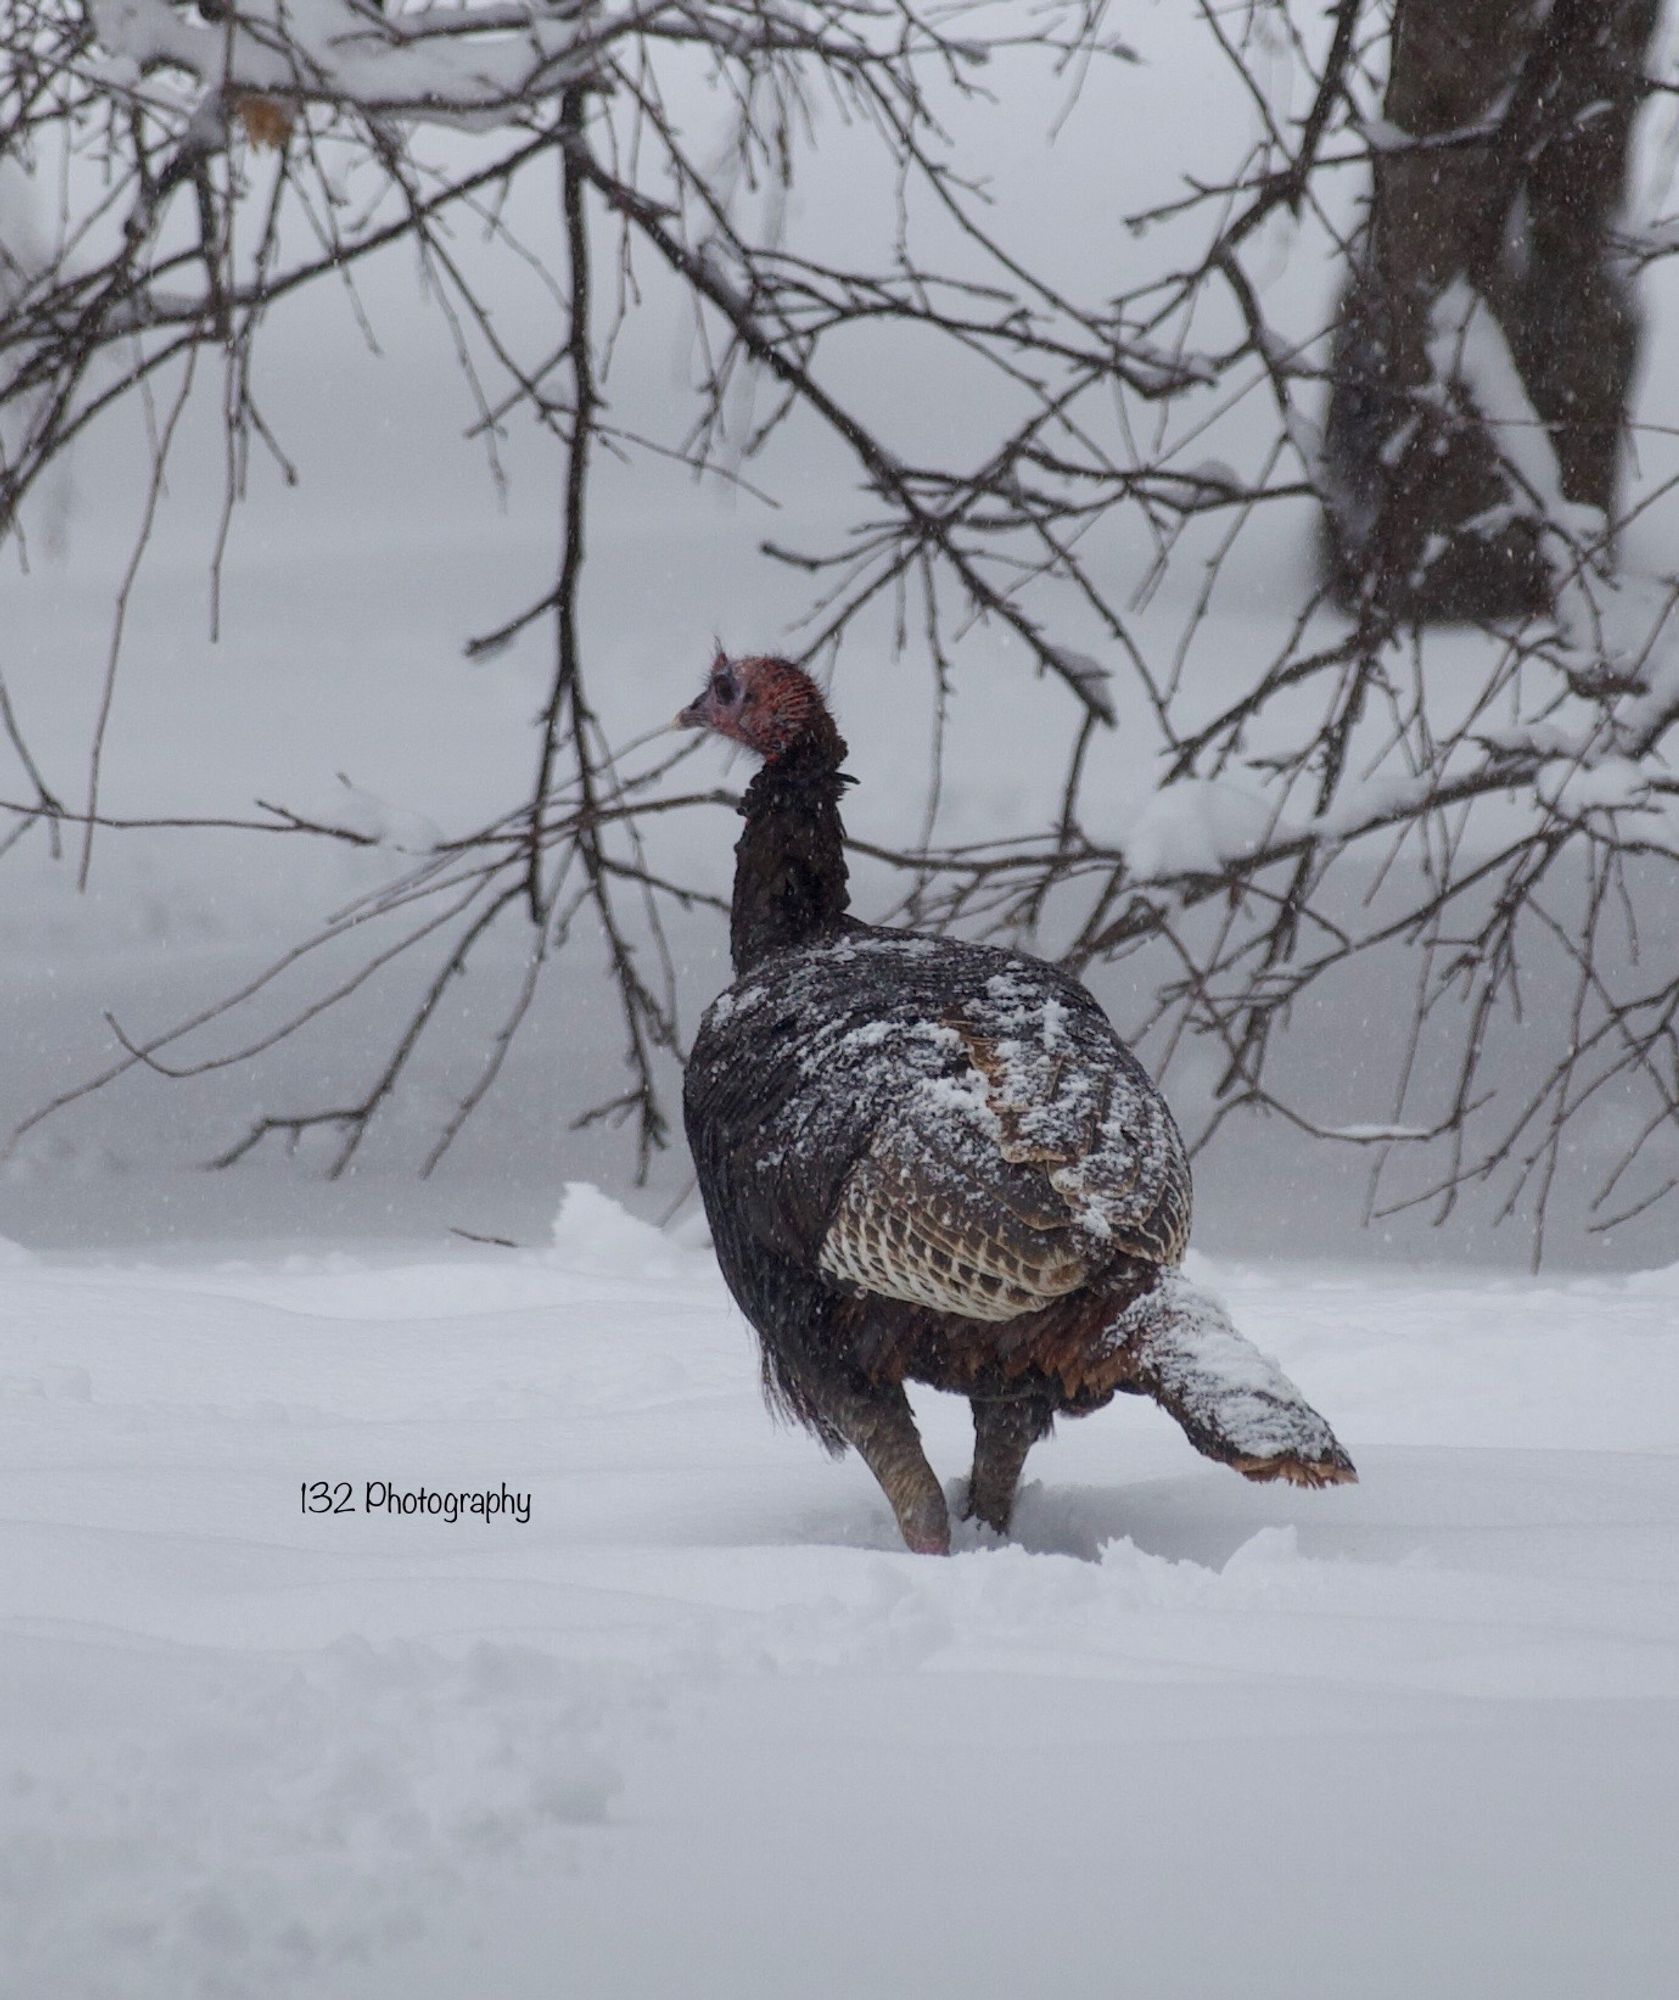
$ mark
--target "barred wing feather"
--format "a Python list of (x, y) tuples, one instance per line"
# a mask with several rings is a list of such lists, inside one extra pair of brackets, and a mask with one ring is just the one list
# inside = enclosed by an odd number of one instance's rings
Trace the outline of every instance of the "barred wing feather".
[(696, 1091), (729, 1044), (753, 1076), (752, 1206), (761, 1240), (784, 1247), (817, 1237), (819, 1269), (835, 1283), (989, 1322), (1037, 1310), (1086, 1283), (1121, 1254), (1167, 1265), (1180, 1259), (1189, 1227), (1189, 1174), (1180, 1137), (1163, 1100), (1083, 987), (1051, 968), (995, 949), (863, 929), (768, 961), (713, 1010), (695, 1050)]

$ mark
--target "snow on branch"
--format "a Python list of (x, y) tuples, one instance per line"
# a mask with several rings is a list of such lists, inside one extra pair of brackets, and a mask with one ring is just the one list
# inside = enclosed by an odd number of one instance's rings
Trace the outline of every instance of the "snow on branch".
[[(803, 50), (837, 61), (867, 57), (867, 46), (766, 4), (693, 4), (693, 0), (653, 0), (612, 6), (599, 0), (428, 6), (389, 15), (368, 0), (243, 0), (219, 19), (204, 20), (164, 0), (89, 0), (88, 13), (107, 59), (94, 73), (106, 85), (129, 89), (158, 67), (185, 72), (208, 89), (252, 93), (298, 103), (350, 106), (375, 114), (474, 126), (495, 125), (596, 74), (613, 46), (631, 35), (703, 44), (735, 57)], [(874, 9), (822, 9), (822, 19), (871, 16)]]
[(198, 19), (161, 0), (89, 0), (89, 14), (100, 45), (116, 62), (103, 67), (103, 81), (128, 84), (163, 66), (186, 73), (207, 87), (457, 120), (492, 120), (562, 86), (589, 63), (602, 31), (575, 9), (544, 11), (501, 5), (475, 10), (439, 7), (392, 19), (358, 0), (247, 0), (220, 22)]

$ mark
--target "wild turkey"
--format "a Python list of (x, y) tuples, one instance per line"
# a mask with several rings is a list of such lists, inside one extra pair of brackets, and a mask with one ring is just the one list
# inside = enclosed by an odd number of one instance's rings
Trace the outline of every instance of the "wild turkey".
[(679, 724), (713, 730), (764, 759), (745, 794), (730, 923), (735, 982), (705, 1014), (685, 1076), (684, 1118), (718, 1258), (729, 1289), (760, 1336), (766, 1396), (837, 1454), (852, 1445), (876, 1475), (911, 1550), (946, 1553), (950, 1531), (944, 1494), (925, 1457), (903, 1385), (914, 1379), (970, 1398), (977, 1437), (965, 1511), (1000, 1532), (1007, 1530), (1024, 1459), (1058, 1414), (1086, 1414), (1123, 1392), (1153, 1395), (1201, 1451), (1254, 1478), (1317, 1486), (1354, 1480), (1353, 1465), (1323, 1420), (1179, 1270), (1189, 1233), (1192, 1183), (1181, 1139), (1165, 1102), (1083, 985), (1048, 964), (1006, 950), (866, 925), (850, 916), (839, 804), (846, 748), (813, 681), (785, 660), (719, 657)]

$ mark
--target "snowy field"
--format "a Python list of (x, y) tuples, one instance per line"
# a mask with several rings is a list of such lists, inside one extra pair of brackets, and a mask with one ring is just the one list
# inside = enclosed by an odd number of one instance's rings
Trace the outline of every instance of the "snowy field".
[[(7, 1254), (0, 1491), (0, 1774), (5, 1991), (34, 2000), (436, 1996), (1099, 1996), (1649, 1996), (1672, 1992), (1679, 1767), (1679, 1274), (1551, 1281), (1197, 1264), (1333, 1421), (1360, 1463), (1361, 1486), (1324, 1495), (1253, 1487), (1196, 1458), (1153, 1406), (1123, 1401), (1039, 1447), (1009, 1546), (968, 1531), (948, 1562), (905, 1555), (869, 1475), (768, 1423), (748, 1337), (700, 1246), (671, 1242), (587, 1189), (572, 1192), (549, 1250), (337, 1254), (169, 1267)], [(528, 1520), (367, 1512), (368, 1486), (528, 1496)], [(935, 1397), (923, 1409), (932, 1459), (954, 1487), (964, 1467), (966, 1408)], [(304, 1514), (305, 1481), (348, 1482), (349, 1512)]]
[[(1668, 2000), (1679, 1960), (1679, 1265), (1669, 1203), (1605, 1241), (1585, 1206), (1636, 1111), (1609, 1099), (1579, 1121), (1544, 1280), (1506, 1275), (1529, 1236), (1491, 1223), (1503, 1191), (1466, 1188), (1446, 1232), (1417, 1211), (1364, 1227), (1366, 1169), (1262, 1121), (1233, 1120), (1198, 1170), (1197, 1270), (1336, 1426), (1363, 1483), (1324, 1494), (1254, 1487), (1196, 1457), (1158, 1410), (1126, 1399), (1037, 1449), (1009, 1544), (964, 1531), (949, 1562), (905, 1555), (873, 1479), (765, 1417), (752, 1344), (685, 1207), (668, 1237), (584, 1188), (548, 1226), (565, 1182), (628, 1178), (623, 1134), (571, 1120), (622, 1085), (621, 1041), (587, 939), (545, 987), (496, 1092), (432, 1182), (413, 1175), (481, 1053), (520, 955), (486, 953), (345, 1181), (271, 1145), (224, 1175), (200, 1171), (263, 1111), (296, 1111), (365, 1087), (413, 981), (380, 988), (250, 1070), (135, 1077), (32, 1130), (0, 1172), (0, 2000), (1283, 2000)], [(406, 260), (381, 261), (362, 284), (379, 359), (337, 291), (277, 308), (263, 360), (264, 408), (303, 477), (290, 489), (259, 457), (223, 563), (221, 636), (207, 629), (224, 471), (216, 381), (188, 414), (125, 624), (99, 799), (119, 816), (381, 813), (392, 846), (367, 853), (223, 832), (101, 834), (87, 895), (37, 827), (0, 877), (0, 1132), (110, 1063), (117, 1029), (143, 1038), (239, 985), (343, 903), (406, 865), (404, 840), (462, 833), (526, 795), (552, 654), (545, 629), (474, 665), (461, 648), (552, 584), (560, 469), (549, 438), (511, 437), (506, 497), (492, 491), (447, 327)], [(787, 644), (811, 581), (762, 558), (762, 538), (820, 548), (859, 516), (854, 470), (817, 454), (782, 467), (778, 510), (690, 485), (661, 459), (601, 464), (591, 518), (587, 653), (602, 726), (623, 743), (693, 696), (715, 633), (737, 652)], [(32, 751), (61, 797), (84, 799), (119, 586), (143, 515), (151, 439), (137, 409), (89, 433), (23, 570), (0, 573), (0, 666)], [(1233, 162), (1252, 111), (1209, 66), (1197, 9), (1127, 10), (1152, 62), (1118, 120), (1087, 104), (1047, 150), (1017, 103), (984, 157), (1029, 216), (1094, 201), (1119, 285), (1141, 255), (1121, 216), (1179, 187), (1184, 133), (1229, 132)], [(1078, 718), (1049, 713), (1005, 634), (966, 641), (938, 831), (953, 842), (1040, 824)], [(876, 842), (917, 837), (934, 707), (925, 657), (894, 658), (886, 610), (842, 658), (833, 693), (859, 772), (852, 831)], [(1245, 535), (1186, 657), (1196, 697), (1216, 709), (1286, 634), (1310, 576), (1310, 517), (1274, 509)], [(1303, 1008), (1283, 1064), (1324, 1075), (1326, 1117), (1378, 1120), (1409, 981), (1380, 961), (1321, 1019)], [(607, 387), (616, 418), (680, 435), (698, 350), (662, 306), (629, 331)], [(1090, 747), (1090, 831), (1129, 838), (1160, 771), (1125, 676), (1126, 724)], [(1670, 428), (1679, 269), (1653, 269), (1639, 478), (1653, 495), (1679, 460)], [(1277, 323), (1322, 323), (1335, 269), (1276, 232), (1252, 268)], [(727, 978), (724, 922), (706, 909), (673, 929), (683, 1034)], [(1134, 616), (1148, 658), (1174, 658), (1203, 586), (1187, 556)], [(1557, 1021), (1542, 964), (1529, 969), (1531, 1019), (1493, 1061), (1499, 1091), (1523, 1090)], [(493, 1517), (367, 1511), (368, 1485), (528, 1501)], [(738, 823), (722, 806), (663, 836), (721, 889)], [(970, 1440), (964, 1404), (923, 1400), (929, 1454), (957, 1498)], [(1672, 567), (1675, 500), (1640, 513), (1625, 543), (1634, 570)], [(935, 430), (963, 391), (932, 368), (904, 379), (905, 412)], [(1205, 1100), (1223, 1064), (1191, 1046), (1165, 1078), (1180, 1111)], [(676, 1203), (689, 1172), (680, 1139), (631, 1201), (654, 1214)], [(1253, 396), (1205, 446), (1239, 461), (1271, 419)], [(1091, 977), (1126, 1028), (1148, 999), (1130, 964)], [(1146, 574), (1153, 545), (1123, 524), (1104, 560)], [(707, 752), (683, 776), (738, 785), (746, 773)], [(304, 1512), (311, 1481), (348, 1489), (345, 1512)], [(878, 915), (890, 886), (859, 865), (859, 909)]]

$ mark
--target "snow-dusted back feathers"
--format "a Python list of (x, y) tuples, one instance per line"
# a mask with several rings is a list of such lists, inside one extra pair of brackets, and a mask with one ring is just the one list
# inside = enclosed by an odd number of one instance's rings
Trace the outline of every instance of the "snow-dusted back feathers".
[[(814, 1256), (824, 1274), (841, 1285), (993, 1323), (1036, 1311), (1088, 1281), (1123, 1255), (1161, 1264), (1179, 1258), (1188, 1234), (1191, 1183), (1181, 1141), (1165, 1104), (1084, 988), (1051, 967), (994, 948), (859, 928), (765, 960), (706, 1016), (690, 1068), (691, 1101), (710, 1103), (737, 1062), (750, 1077), (756, 1107), (750, 1146), (731, 1171), (739, 1197), (777, 1241), (815, 1225)], [(818, 1184), (834, 1191), (811, 1212), (805, 1197)]]
[[(1122, 1251), (1157, 1262), (1175, 1261), (1187, 1240), (1190, 1195), (1187, 1165), (1170, 1114), (1088, 995), (1041, 964), (963, 946), (940, 950), (938, 993), (918, 996), (914, 974), (905, 982), (907, 1005), (837, 1037), (861, 1035), (897, 1078), (863, 1155), (848, 1177), (820, 1256), (824, 1272), (870, 1291), (991, 1322), (1035, 1311), (1092, 1279)], [(832, 946), (840, 963), (872, 965), (861, 991), (871, 1001), (881, 974), (925, 962), (923, 952), (904, 957), (904, 941), (875, 937)]]

